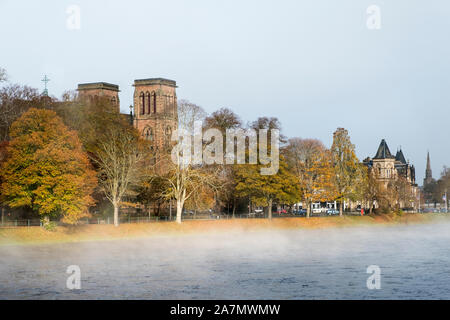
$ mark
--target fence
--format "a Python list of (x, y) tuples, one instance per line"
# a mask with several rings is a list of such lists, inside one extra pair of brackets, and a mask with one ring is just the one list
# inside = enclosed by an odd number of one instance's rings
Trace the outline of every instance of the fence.
[[(247, 219), (258, 219), (267, 218), (267, 214), (245, 213), (247, 214), (238, 214), (234, 216), (226, 214), (215, 214), (205, 215), (183, 214), (183, 221), (194, 220), (207, 220), (211, 221), (216, 220)], [(157, 217), (141, 216), (139, 217), (123, 216), (119, 218), (119, 223), (122, 224), (135, 223), (133, 224), (146, 223), (167, 222), (174, 221), (176, 217), (173, 214), (172, 217), (166, 216)], [(0, 228), (30, 227), (37, 226), (41, 226), (42, 224), (41, 220), (37, 219), (15, 219), (11, 220), (7, 219), (3, 219), (0, 224)], [(78, 224), (84, 225), (93, 224), (104, 225), (114, 223), (112, 216), (106, 218), (88, 218), (80, 220)], [(291, 218), (296, 217), (300, 218), (305, 216), (291, 213), (281, 214), (274, 212), (273, 214), (273, 218)], [(311, 217), (328, 217), (329, 215), (325, 213), (311, 213)], [(361, 215), (361, 212), (345, 212), (344, 215)], [(59, 221), (52, 221), (58, 225), (63, 225), (63, 223)]]

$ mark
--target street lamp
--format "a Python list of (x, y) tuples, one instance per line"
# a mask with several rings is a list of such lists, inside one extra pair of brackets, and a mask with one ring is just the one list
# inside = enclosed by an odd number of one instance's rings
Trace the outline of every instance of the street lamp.
[(132, 126), (133, 124), (133, 106), (131, 105), (129, 106), (130, 110), (130, 122)]

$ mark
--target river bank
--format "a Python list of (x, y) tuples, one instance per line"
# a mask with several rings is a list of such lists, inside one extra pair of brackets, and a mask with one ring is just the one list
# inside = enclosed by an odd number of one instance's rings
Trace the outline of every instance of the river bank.
[(121, 225), (117, 228), (111, 225), (83, 225), (72, 227), (59, 227), (54, 231), (47, 231), (40, 227), (25, 227), (0, 229), (0, 245), (22, 245), (52, 243), (99, 241), (151, 237), (181, 236), (188, 234), (222, 233), (239, 232), (249, 232), (269, 230), (337, 228), (359, 226), (394, 226), (404, 224), (437, 223), (450, 221), (450, 215), (429, 213), (430, 214), (416, 214), (363, 216), (325, 217), (299, 218), (276, 218), (271, 221), (264, 219), (203, 220), (184, 221), (181, 225), (174, 222), (162, 222)]

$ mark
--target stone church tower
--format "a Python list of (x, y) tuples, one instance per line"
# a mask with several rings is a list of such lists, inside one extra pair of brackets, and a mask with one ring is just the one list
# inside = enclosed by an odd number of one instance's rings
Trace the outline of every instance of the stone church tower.
[(177, 86), (175, 81), (161, 78), (152, 78), (150, 79), (142, 79), (134, 81), (134, 125), (141, 134), (144, 139), (150, 141), (152, 150), (158, 153), (169, 149), (171, 142), (170, 142), (172, 131), (177, 129), (177, 101), (176, 90)]
[[(142, 136), (142, 137), (150, 142), (150, 148), (155, 154), (160, 156), (164, 152), (170, 151), (172, 132), (177, 129), (178, 119), (177, 106), (176, 81), (160, 78), (151, 78), (149, 79), (140, 79), (134, 81), (134, 104), (129, 108), (134, 108), (134, 115), (125, 115)], [(80, 99), (86, 100), (92, 103), (101, 99), (108, 99), (120, 112), (119, 87), (118, 85), (103, 82), (89, 83), (79, 84), (77, 89)]]
[(120, 110), (119, 90), (119, 86), (117, 85), (104, 82), (96, 82), (94, 83), (90, 83), (78, 84), (78, 88), (77, 90), (80, 98), (89, 100), (91, 103), (101, 98), (106, 98), (110, 100), (113, 106), (117, 107), (117, 110)]

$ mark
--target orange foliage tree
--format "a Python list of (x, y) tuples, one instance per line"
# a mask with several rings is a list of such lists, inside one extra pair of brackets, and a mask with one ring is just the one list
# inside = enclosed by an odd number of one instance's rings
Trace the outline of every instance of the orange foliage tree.
[(331, 154), (319, 140), (310, 139), (291, 138), (286, 149), (286, 153), (291, 170), (297, 178), (301, 191), (302, 199), (306, 206), (308, 219), (310, 216), (311, 204), (315, 201), (327, 201), (334, 200), (337, 196), (333, 181), (333, 175), (334, 173), (331, 158)]
[(1, 169), (1, 173), (3, 180), (0, 190), (4, 202), (11, 207), (29, 207), (47, 221), (52, 217), (62, 217), (63, 222), (74, 224), (81, 218), (89, 216), (88, 208), (94, 204), (91, 195), (97, 183), (96, 174), (91, 168), (87, 155), (83, 152), (82, 147), (76, 132), (68, 129), (54, 111), (43, 109), (31, 108), (13, 123), (10, 131), (11, 141), (7, 149), (8, 156)]

